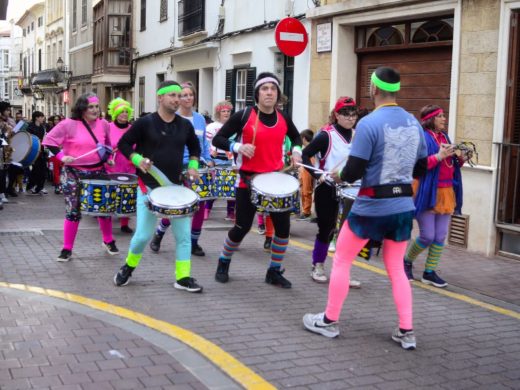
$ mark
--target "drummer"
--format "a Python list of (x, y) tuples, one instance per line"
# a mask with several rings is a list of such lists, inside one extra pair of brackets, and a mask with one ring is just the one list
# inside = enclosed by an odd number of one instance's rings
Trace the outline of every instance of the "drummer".
[[(330, 116), (330, 123), (323, 127), (318, 135), (314, 138), (312, 142), (303, 149), (302, 160), (305, 165), (312, 166), (311, 158), (315, 156), (318, 160), (320, 170), (329, 171), (341, 169), (345, 164), (350, 153), (351, 143), (354, 133), (353, 128), (358, 116), (355, 99), (345, 96), (338, 98)], [(326, 175), (316, 170), (308, 169), (309, 173), (316, 179), (317, 183), (314, 193), (318, 230), (313, 248), (311, 278), (316, 282), (325, 284), (328, 280), (324, 267), (324, 263), (327, 257), (329, 244), (333, 235), (338, 215), (339, 203), (336, 191), (336, 186), (330, 181), (326, 181)], [(360, 282), (351, 280), (350, 287), (360, 288)]]
[[(251, 228), (256, 211), (256, 205), (250, 201), (250, 187), (252, 178), (255, 174), (278, 171), (283, 168), (283, 145), (286, 134), (292, 141), (292, 160), (293, 164), (301, 162), (301, 139), (299, 133), (291, 119), (285, 114), (275, 108), (281, 97), (280, 82), (274, 74), (265, 72), (259, 74), (253, 85), (256, 105), (237, 112), (227, 121), (213, 139), (213, 145), (218, 148), (238, 154), (237, 161), (240, 176), (236, 193), (236, 220), (225, 241), (222, 252), (219, 258), (215, 279), (222, 283), (228, 282), (231, 257)], [(290, 228), (290, 211), (276, 213), (271, 213), (275, 230), (271, 251), (271, 261), (265, 279), (266, 283), (272, 284), (283, 288), (291, 288), (291, 282), (283, 276), (282, 262), (288, 245)], [(228, 140), (236, 135), (234, 143)]]
[[(108, 173), (118, 173), (131, 174), (135, 175), (136, 171), (136, 167), (121, 153), (118, 152), (117, 147), (117, 143), (125, 132), (129, 130), (131, 126), (130, 122), (132, 119), (134, 110), (129, 102), (121, 98), (115, 98), (108, 105), (108, 113), (113, 121), (110, 124), (110, 137), (114, 154), (112, 158), (115, 164), (111, 165), (107, 164), (106, 169)], [(120, 228), (123, 233), (133, 233), (133, 230), (129, 226), (129, 217), (120, 217)]]
[[(56, 125), (44, 138), (42, 143), (61, 161), (65, 164), (64, 179), (62, 183), (66, 207), (64, 226), (63, 248), (56, 260), (60, 262), (66, 262), (70, 260), (81, 217), (80, 206), (80, 197), (81, 179), (88, 179), (97, 178), (105, 172), (104, 165), (110, 155), (111, 145), (108, 121), (99, 118), (99, 99), (94, 93), (87, 93), (80, 96), (72, 108), (72, 116)], [(112, 222), (110, 217), (97, 217), (103, 240), (102, 246), (111, 256), (119, 253), (112, 234)]]
[[(140, 118), (132, 126), (121, 138), (118, 144), (119, 151), (131, 161), (138, 168), (139, 184), (137, 199), (137, 216), (135, 232), (131, 240), (125, 263), (114, 277), (115, 286), (126, 286), (133, 272), (140, 262), (145, 247), (153, 236), (157, 218), (146, 206), (147, 193), (160, 185), (148, 172), (153, 163), (174, 184), (181, 184), (181, 176), (183, 165), (183, 154), (186, 146), (189, 152), (188, 174), (198, 179), (198, 173), (200, 150), (200, 145), (191, 122), (176, 114), (179, 106), (182, 87), (175, 81), (163, 81), (157, 90), (158, 106), (158, 111)], [(195, 279), (191, 277), (191, 239), (190, 235), (191, 217), (186, 217), (171, 219), (172, 231), (176, 241), (175, 256), (175, 288), (195, 293), (202, 292), (203, 287), (198, 284)]]

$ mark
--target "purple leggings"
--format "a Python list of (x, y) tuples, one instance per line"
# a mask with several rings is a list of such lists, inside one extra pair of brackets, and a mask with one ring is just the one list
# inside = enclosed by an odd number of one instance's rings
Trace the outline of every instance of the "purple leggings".
[(431, 211), (425, 211), (417, 215), (416, 219), (417, 219), (420, 231), (418, 239), (419, 243), (424, 247), (427, 247), (433, 243), (443, 244), (447, 235), (449, 225), (451, 218), (451, 214), (437, 214)]

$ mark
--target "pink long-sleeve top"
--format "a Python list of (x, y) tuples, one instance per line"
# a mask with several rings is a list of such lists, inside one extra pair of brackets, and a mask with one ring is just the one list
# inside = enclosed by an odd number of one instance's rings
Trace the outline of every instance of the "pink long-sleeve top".
[[(438, 164), (441, 164), (440, 167), (438, 179), (438, 183), (437, 187), (440, 188), (452, 187), (452, 182), (454, 175), (453, 158), (447, 158), (439, 162), (436, 155), (434, 154), (428, 156), (427, 162), (427, 166), (428, 170), (434, 169)], [(442, 132), (437, 132), (429, 131), (430, 133), (436, 140), (438, 145), (444, 144), (448, 144), (448, 140)], [(459, 158), (459, 163), (461, 167), (464, 163), (463, 159)]]
[[(65, 119), (57, 124), (44, 138), (42, 144), (48, 146), (60, 147), (65, 156), (79, 157), (97, 148), (97, 144), (81, 120), (69, 119)], [(89, 122), (89, 126), (99, 142), (104, 145), (111, 145), (109, 129), (109, 125), (107, 121), (103, 119), (98, 119), (93, 122)], [(87, 170), (99, 169), (101, 160), (99, 153), (96, 151), (78, 159), (68, 165)]]
[(106, 171), (110, 173), (122, 173), (135, 174), (136, 170), (135, 166), (120, 152), (117, 149), (117, 145), (122, 135), (132, 126), (128, 125), (127, 127), (123, 128), (118, 127), (114, 122), (109, 124), (110, 132), (110, 139), (112, 143), (112, 147), (115, 152), (113, 157), (115, 164), (112, 166), (106, 164)]

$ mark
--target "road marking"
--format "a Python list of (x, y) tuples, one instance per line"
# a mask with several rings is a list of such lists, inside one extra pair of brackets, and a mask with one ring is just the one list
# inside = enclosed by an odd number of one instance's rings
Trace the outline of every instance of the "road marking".
[[(438, 288), (414, 281), (414, 286), (442, 295), (458, 300), (507, 316), (520, 320), (520, 313), (478, 300), (465, 295)], [(376, 273), (380, 275), (387, 276), (386, 271), (378, 267), (374, 266), (358, 261), (354, 261), (354, 265), (360, 268)], [(291, 239), (289, 243), (293, 246), (312, 251), (313, 247), (310, 245)], [(332, 258), (331, 254), (327, 255)]]
[(195, 350), (218, 367), (238, 383), (247, 389), (275, 389), (275, 387), (231, 355), (213, 343), (195, 333), (167, 322), (156, 319), (147, 315), (105, 302), (70, 293), (28, 285), (0, 282), (0, 287), (15, 289), (34, 293), (46, 296), (57, 298), (84, 305), (88, 307), (124, 318), (128, 319), (158, 331), (180, 341)]

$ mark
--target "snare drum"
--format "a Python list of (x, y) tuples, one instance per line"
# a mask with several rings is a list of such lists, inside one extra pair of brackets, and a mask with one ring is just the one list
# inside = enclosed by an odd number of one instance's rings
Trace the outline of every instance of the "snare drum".
[(188, 173), (184, 172), (185, 181), (184, 182), (185, 186), (197, 193), (201, 201), (215, 199), (215, 196), (213, 192), (214, 186), (214, 168), (202, 168), (198, 170), (199, 174), (199, 179), (194, 181), (190, 180)]
[(161, 217), (174, 218), (189, 217), (199, 209), (199, 196), (193, 191), (186, 187), (175, 185), (170, 186), (164, 186), (153, 189), (148, 195), (148, 199), (147, 204), (149, 209), (155, 214)]
[(354, 186), (347, 186), (343, 187), (339, 186), (337, 191), (340, 202), (339, 213), (339, 226), (342, 226), (343, 222), (347, 217), (359, 192), (360, 187)]
[(297, 179), (290, 175), (279, 172), (272, 172), (255, 175), (251, 182), (251, 202), (257, 206), (258, 211), (277, 212), (282, 212), (294, 209), (299, 199), (299, 183)]
[(133, 214), (136, 212), (137, 204), (137, 190), (138, 186), (137, 181), (137, 176), (132, 174), (119, 173), (108, 174), (111, 183), (115, 188), (116, 193), (115, 202), (115, 214), (119, 216), (125, 216), (129, 214)]
[(80, 182), (80, 208), (81, 212), (88, 215), (101, 216), (109, 216), (115, 212), (116, 187), (110, 180), (106, 180), (99, 178), (95, 178), (93, 179), (82, 179)]
[(20, 164), (25, 167), (27, 167), (31, 165), (35, 162), (39, 155), (41, 146), (40, 141), (38, 137), (27, 132), (22, 130), (17, 133), (11, 138), (9, 143), (13, 150), (11, 157), (12, 161)]
[(215, 175), (213, 187), (213, 193), (216, 198), (223, 199), (235, 199), (236, 192), (237, 170), (231, 167), (215, 167)]

